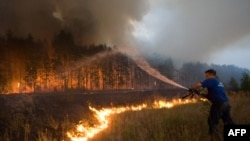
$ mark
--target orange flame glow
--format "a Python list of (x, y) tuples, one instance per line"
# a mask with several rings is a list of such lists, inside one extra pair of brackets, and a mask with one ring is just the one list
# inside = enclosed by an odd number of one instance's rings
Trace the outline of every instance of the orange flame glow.
[(114, 114), (117, 114), (128, 111), (139, 111), (144, 109), (148, 109), (152, 108), (156, 109), (167, 108), (171, 108), (175, 106), (185, 104), (198, 102), (197, 101), (196, 99), (184, 99), (186, 100), (179, 99), (175, 99), (171, 101), (162, 100), (154, 101), (152, 105), (142, 104), (134, 106), (116, 107), (107, 108), (103, 108), (99, 110), (90, 106), (89, 107), (90, 110), (93, 111), (100, 124), (90, 127), (86, 127), (82, 124), (81, 123), (77, 125), (75, 131), (67, 132), (67, 136), (73, 141), (86, 141), (91, 138), (95, 136), (95, 135), (108, 127), (109, 121), (109, 117)]

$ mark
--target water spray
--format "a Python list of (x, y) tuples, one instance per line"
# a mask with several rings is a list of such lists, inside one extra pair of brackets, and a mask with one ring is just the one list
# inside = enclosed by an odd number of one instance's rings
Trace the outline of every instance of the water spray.
[(182, 85), (177, 83), (172, 80), (168, 79), (167, 77), (163, 75), (158, 71), (150, 66), (148, 62), (143, 58), (139, 56), (133, 56), (132, 59), (134, 60), (138, 67), (139, 67), (149, 74), (150, 75), (164, 82), (177, 87), (188, 90), (188, 88), (183, 86)]
[(163, 75), (157, 70), (151, 67), (149, 63), (145, 60), (135, 48), (129, 48), (125, 47), (123, 48), (119, 48), (119, 51), (126, 54), (132, 58), (138, 67), (145, 71), (146, 72), (150, 75), (166, 83), (174, 86), (177, 87), (187, 90), (188, 90), (188, 88), (177, 83)]

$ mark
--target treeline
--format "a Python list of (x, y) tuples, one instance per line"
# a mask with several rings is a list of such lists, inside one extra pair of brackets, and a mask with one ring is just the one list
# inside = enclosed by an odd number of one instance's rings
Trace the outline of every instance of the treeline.
[[(104, 44), (78, 45), (75, 43), (73, 35), (69, 32), (62, 30), (54, 36), (54, 37), (51, 41), (41, 40), (37, 40), (30, 34), (25, 37), (20, 37), (16, 36), (10, 30), (0, 37), (0, 93), (7, 93), (39, 92), (66, 91), (87, 92), (95, 90), (131, 90), (160, 89), (171, 88), (173, 87), (160, 81), (149, 75), (139, 68), (130, 57), (117, 51), (115, 47), (110, 47)], [(240, 68), (235, 66), (231, 66), (210, 65), (199, 63), (186, 63), (180, 69), (176, 69), (171, 58), (162, 58), (151, 56), (150, 58), (146, 58), (151, 65), (158, 70), (165, 76), (186, 86), (191, 86), (192, 83), (204, 79), (204, 70), (208, 68), (215, 68), (218, 72), (219, 76), (230, 89), (237, 90), (245, 87), (249, 88), (249, 70)]]
[(204, 72), (208, 69), (212, 68), (216, 70), (217, 72), (217, 76), (224, 84), (227, 90), (236, 91), (242, 90), (246, 91), (250, 91), (250, 70), (245, 68), (241, 68), (234, 65), (226, 65), (208, 64), (199, 62), (191, 63), (185, 63), (178, 69), (174, 66), (173, 61), (170, 59), (163, 58), (158, 55), (154, 55), (147, 59), (151, 64), (153, 66), (163, 74), (169, 78), (174, 80), (187, 87), (192, 87), (195, 82), (199, 82), (205, 79)]
[(198, 63), (188, 63), (184, 64), (180, 70), (180, 76), (183, 81), (187, 86), (189, 85), (191, 86), (193, 81), (202, 81), (204, 78), (204, 71), (211, 68), (215, 69), (217, 72), (217, 76), (224, 84), (226, 89), (232, 91), (237, 91), (241, 90), (246, 91), (250, 91), (250, 73), (249, 69), (243, 68), (238, 67), (233, 65), (219, 65), (213, 64), (209, 65), (204, 63)]
[[(62, 30), (57, 34), (55, 35), (51, 42), (39, 40), (35, 40), (31, 34), (24, 38), (16, 36), (10, 31), (0, 37), (0, 86), (1, 93), (41, 92), (62, 91), (77, 91), (86, 92), (94, 90), (105, 90), (136, 89), (150, 89), (159, 88), (160, 86), (156, 85), (159, 81), (147, 74), (135, 65), (135, 64), (128, 56), (116, 51), (116, 47), (109, 47), (104, 44), (95, 44), (84, 46), (75, 44), (74, 39), (71, 33)], [(169, 87), (166, 83), (164, 86)]]

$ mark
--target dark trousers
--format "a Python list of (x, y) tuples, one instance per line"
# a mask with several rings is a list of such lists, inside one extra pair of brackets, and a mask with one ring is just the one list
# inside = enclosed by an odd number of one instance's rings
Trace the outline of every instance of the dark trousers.
[(228, 102), (214, 102), (211, 107), (210, 110), (209, 116), (208, 119), (209, 128), (209, 132), (211, 135), (215, 134), (219, 134), (218, 127), (219, 120), (222, 119), (225, 125), (228, 124), (235, 124), (230, 114), (230, 111), (231, 107)]

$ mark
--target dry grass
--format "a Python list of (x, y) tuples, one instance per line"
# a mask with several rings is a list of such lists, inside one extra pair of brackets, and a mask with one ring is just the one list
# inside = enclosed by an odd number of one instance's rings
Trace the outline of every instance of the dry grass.
[(237, 124), (250, 124), (250, 92), (240, 92), (236, 93), (230, 93), (230, 101), (232, 109), (232, 112), (231, 112), (234, 119)]

